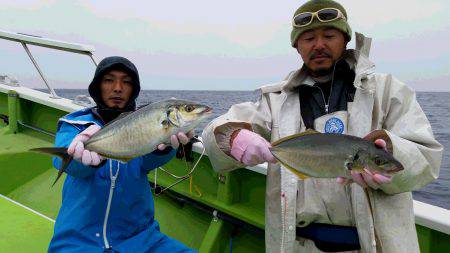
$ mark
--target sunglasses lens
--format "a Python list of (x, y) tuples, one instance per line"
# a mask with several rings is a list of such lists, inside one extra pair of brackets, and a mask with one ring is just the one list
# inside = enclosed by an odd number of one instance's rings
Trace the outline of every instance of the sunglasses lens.
[(312, 18), (312, 14), (310, 13), (302, 13), (294, 17), (294, 24), (298, 26), (302, 26), (306, 25), (310, 22)]
[(337, 10), (333, 9), (324, 9), (322, 10), (321, 10), (317, 13), (320, 20), (323, 21), (329, 21), (333, 20), (337, 18), (339, 14)]

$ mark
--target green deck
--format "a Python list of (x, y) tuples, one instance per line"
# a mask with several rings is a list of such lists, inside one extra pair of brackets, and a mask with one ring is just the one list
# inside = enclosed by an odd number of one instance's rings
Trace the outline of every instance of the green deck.
[(1, 252), (43, 252), (47, 247), (52, 234), (54, 223), (10, 201), (5, 199), (0, 196), (0, 223), (3, 232), (0, 232), (0, 242)]
[[(56, 217), (61, 200), (62, 179), (52, 189), (51, 184), (56, 176), (56, 170), (52, 168), (50, 158), (44, 155), (28, 152), (29, 148), (49, 146), (53, 146), (53, 137), (14, 124), (11, 120), (16, 115), (18, 120), (54, 133), (57, 119), (67, 112), (7, 95), (0, 92), (0, 114), (11, 116), (9, 127), (0, 120), (0, 182), (0, 193), (52, 219)], [(241, 169), (220, 175), (213, 171), (208, 159), (204, 158), (193, 174), (193, 192), (189, 190), (189, 179), (174, 187), (171, 193), (176, 193), (217, 210), (259, 228), (264, 228), (264, 210), (265, 176), (249, 170)], [(229, 252), (230, 239), (233, 234), (233, 252), (264, 252), (264, 236), (244, 228), (238, 228), (227, 221), (215, 218), (210, 214), (188, 204), (181, 204), (164, 194), (155, 198), (156, 218), (159, 222), (163, 232), (202, 252)], [(52, 222), (0, 197), (0, 252), (45, 252), (52, 234)], [(450, 252), (450, 236), (418, 225), (417, 229), (422, 252)], [(186, 164), (182, 161), (175, 159), (164, 167), (179, 175), (187, 174)], [(157, 179), (159, 185), (166, 186), (175, 181), (159, 171)], [(150, 172), (149, 179), (153, 182), (154, 174)]]

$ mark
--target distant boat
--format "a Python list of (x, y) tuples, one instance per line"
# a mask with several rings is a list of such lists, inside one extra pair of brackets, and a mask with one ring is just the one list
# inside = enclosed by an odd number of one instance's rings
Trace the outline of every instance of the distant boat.
[(2, 84), (12, 86), (19, 86), (19, 83), (17, 79), (13, 77), (6, 75), (0, 75), (0, 84)]
[[(53, 146), (58, 119), (68, 113), (85, 108), (86, 104), (59, 97), (48, 83), (28, 48), (27, 44), (87, 55), (96, 63), (93, 55), (94, 47), (47, 39), (36, 36), (0, 31), (0, 38), (21, 43), (48, 88), (48, 93), (20, 86), (16, 80), (4, 75), (0, 76), (0, 252), (45, 252), (52, 236), (54, 223), (61, 203), (62, 180), (51, 188), (57, 172), (53, 167), (50, 158), (44, 155), (28, 152), (30, 148)], [(176, 185), (155, 198), (155, 216), (163, 232), (200, 252), (222, 253), (229, 252), (265, 252), (264, 233), (264, 217), (266, 174), (267, 169), (265, 165), (239, 169), (228, 173), (216, 173), (207, 156), (200, 160), (199, 168), (192, 174), (192, 178)], [(450, 252), (450, 211), (445, 209), (414, 200), (415, 221), (421, 252)], [(165, 171), (169, 170), (176, 175), (186, 175), (186, 162), (178, 159), (174, 159), (162, 168), (149, 174), (150, 185), (166, 188), (174, 184), (176, 180)], [(193, 145), (194, 158), (198, 159), (203, 150), (201, 142)]]

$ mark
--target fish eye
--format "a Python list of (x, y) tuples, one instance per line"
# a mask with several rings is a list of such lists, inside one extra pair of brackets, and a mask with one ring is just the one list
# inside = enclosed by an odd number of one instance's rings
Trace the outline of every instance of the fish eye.
[(194, 106), (190, 105), (186, 105), (185, 107), (185, 111), (188, 112), (192, 112), (194, 110)]
[(375, 157), (374, 161), (376, 165), (380, 166), (381, 164), (382, 166), (383, 162), (379, 157)]

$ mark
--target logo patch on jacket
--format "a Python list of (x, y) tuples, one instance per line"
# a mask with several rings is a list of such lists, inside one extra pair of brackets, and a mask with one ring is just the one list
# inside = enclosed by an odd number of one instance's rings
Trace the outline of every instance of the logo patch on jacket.
[(341, 119), (340, 119), (336, 117), (333, 117), (328, 120), (327, 120), (325, 124), (324, 131), (326, 133), (335, 133), (342, 134), (344, 130), (344, 124)]

